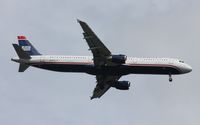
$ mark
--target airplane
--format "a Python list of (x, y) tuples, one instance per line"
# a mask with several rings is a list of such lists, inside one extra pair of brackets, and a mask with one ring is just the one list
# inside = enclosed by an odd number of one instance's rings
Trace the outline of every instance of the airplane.
[(29, 42), (25, 36), (18, 36), (18, 44), (13, 44), (13, 46), (18, 56), (18, 57), (10, 59), (13, 61), (19, 63), (19, 72), (23, 72), (30, 66), (48, 70), (60, 72), (66, 72), (85, 73), (96, 76), (97, 83), (92, 95), (91, 100), (95, 98), (100, 98), (109, 88), (113, 87), (120, 90), (128, 90), (130, 86), (130, 81), (119, 81), (120, 77), (131, 74), (135, 74), (168, 75), (169, 77), (169, 82), (172, 82), (172, 75), (176, 75), (188, 73), (192, 71), (192, 67), (187, 64), (183, 61), (178, 59), (168, 58), (144, 58), (128, 57), (123, 54), (112, 54), (111, 52), (101, 41), (88, 25), (87, 23), (80, 20), (77, 20), (83, 30), (83, 35), (89, 47), (89, 50), (92, 52), (93, 56), (75, 56), (53, 55), (43, 55)]

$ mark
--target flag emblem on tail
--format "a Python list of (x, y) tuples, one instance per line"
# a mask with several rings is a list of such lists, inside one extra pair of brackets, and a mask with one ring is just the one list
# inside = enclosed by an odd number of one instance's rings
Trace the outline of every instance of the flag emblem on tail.
[(18, 36), (17, 39), (18, 37), (18, 41), (19, 45), (23, 50), (24, 51), (28, 53), (28, 55), (41, 55), (31, 43), (29, 42), (25, 36)]
[(31, 51), (31, 46), (22, 46), (22, 49), (25, 51)]

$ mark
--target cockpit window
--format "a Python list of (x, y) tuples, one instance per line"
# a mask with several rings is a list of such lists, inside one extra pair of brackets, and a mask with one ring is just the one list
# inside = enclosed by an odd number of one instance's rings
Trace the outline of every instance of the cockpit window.
[(184, 63), (184, 61), (180, 60), (179, 61), (179, 62)]

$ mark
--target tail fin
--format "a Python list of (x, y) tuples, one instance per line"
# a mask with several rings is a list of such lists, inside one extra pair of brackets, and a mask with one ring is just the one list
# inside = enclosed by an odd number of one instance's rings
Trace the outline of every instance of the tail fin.
[[(19, 45), (15, 44), (13, 44), (13, 46), (16, 52), (20, 59), (30, 59), (32, 58), (28, 55), (29, 54), (24, 51), (23, 50)], [(21, 62), (13, 59), (11, 60), (16, 61), (20, 63), (19, 69), (18, 72), (23, 72), (30, 66), (28, 65), (27, 65), (23, 62)]]
[(28, 55), (41, 55), (35, 48), (26, 38), (25, 36), (18, 36), (18, 42), (20, 47), (21, 45), (21, 47), (24, 51), (28, 53)]
[(19, 45), (15, 44), (13, 44), (13, 46), (16, 52), (20, 59), (30, 59), (31, 58), (29, 54), (24, 51)]

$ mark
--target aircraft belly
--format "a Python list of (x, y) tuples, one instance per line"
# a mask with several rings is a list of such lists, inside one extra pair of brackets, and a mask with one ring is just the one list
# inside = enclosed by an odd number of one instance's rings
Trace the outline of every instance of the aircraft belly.
[(129, 66), (130, 72), (130, 73), (137, 74), (164, 74), (162, 75), (167, 74), (179, 74), (182, 72), (178, 70), (180, 69), (178, 69), (173, 67), (169, 67), (153, 66)]
[(109, 66), (96, 67), (93, 65), (75, 65), (57, 64), (44, 64), (42, 65), (34, 65), (32, 66), (36, 67), (49, 70), (61, 72), (79, 72), (86, 73), (94, 75), (120, 75), (137, 74), (180, 74), (180, 72), (178, 69), (171, 67), (167, 67), (147, 66), (128, 66), (124, 65), (116, 66)]
[(91, 65), (72, 65), (58, 64), (45, 64), (41, 65), (32, 65), (35, 67), (44, 69), (53, 71), (64, 72), (90, 72), (93, 68), (93, 66)]
[(91, 71), (95, 72), (91, 74), (111, 75), (120, 75), (137, 74), (162, 74), (160, 75), (169, 74), (179, 74), (182, 72), (177, 69), (173, 67), (165, 67), (149, 66), (150, 67), (146, 66), (131, 66), (122, 65), (118, 66), (104, 67), (102, 67), (98, 69), (99, 68), (93, 68), (95, 69)]

